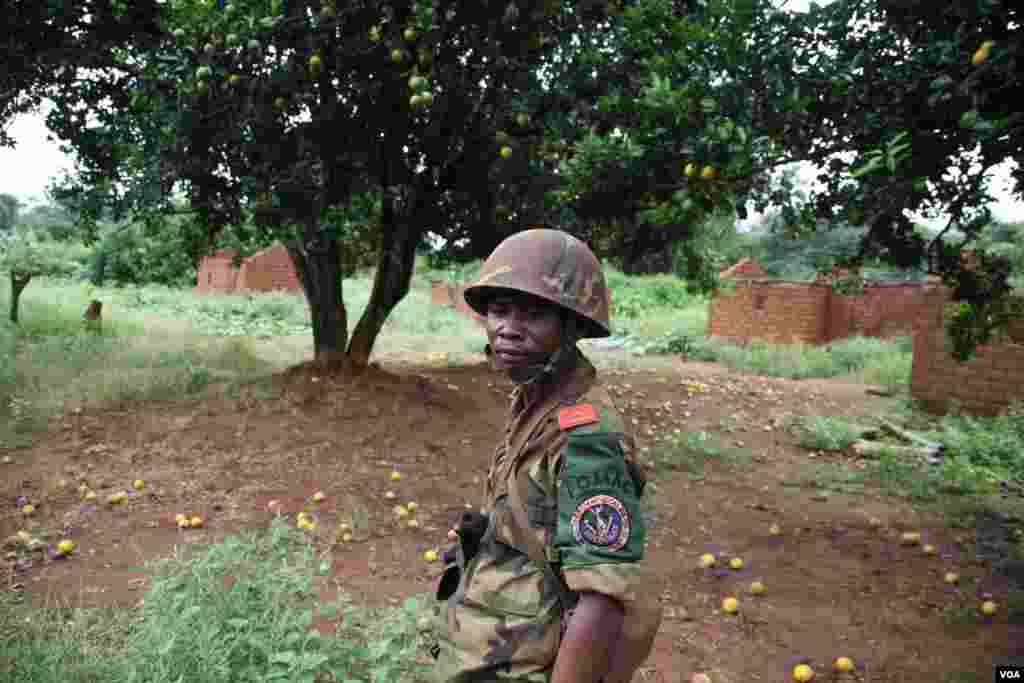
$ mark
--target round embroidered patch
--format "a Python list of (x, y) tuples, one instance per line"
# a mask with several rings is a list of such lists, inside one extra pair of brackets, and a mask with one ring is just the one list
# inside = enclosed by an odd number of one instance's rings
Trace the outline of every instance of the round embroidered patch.
[(609, 495), (597, 495), (584, 500), (574, 511), (571, 522), (572, 533), (577, 542), (593, 545), (607, 550), (616, 551), (624, 547), (628, 541), (631, 527), (629, 514), (621, 501)]

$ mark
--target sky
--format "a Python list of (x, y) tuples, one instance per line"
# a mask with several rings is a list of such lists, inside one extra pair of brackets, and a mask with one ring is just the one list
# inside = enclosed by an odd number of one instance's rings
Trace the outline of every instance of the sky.
[[(30, 206), (45, 201), (45, 191), (51, 180), (60, 178), (63, 172), (73, 170), (72, 159), (60, 151), (58, 140), (48, 140), (49, 132), (45, 125), (45, 112), (20, 116), (14, 119), (8, 127), (8, 133), (16, 143), (16, 148), (0, 147), (0, 193), (12, 194)], [(991, 190), (997, 201), (990, 207), (996, 221), (1024, 221), (1024, 202), (1013, 200), (1008, 192), (1010, 165), (1006, 164), (994, 170), (992, 177)], [(789, 0), (782, 4), (790, 10), (805, 11), (809, 0)], [(801, 176), (811, 182), (815, 173), (812, 167), (806, 166), (801, 168)], [(745, 223), (758, 222), (760, 216), (752, 215)], [(945, 221), (921, 221), (937, 227)]]

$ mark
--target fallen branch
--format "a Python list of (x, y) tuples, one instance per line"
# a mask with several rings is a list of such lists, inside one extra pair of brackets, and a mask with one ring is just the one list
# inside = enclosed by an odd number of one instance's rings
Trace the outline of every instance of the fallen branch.
[(902, 446), (859, 439), (851, 444), (851, 448), (859, 455), (863, 457), (876, 458), (886, 452), (901, 456), (907, 456), (920, 459), (932, 465), (939, 460), (940, 450), (915, 446)]

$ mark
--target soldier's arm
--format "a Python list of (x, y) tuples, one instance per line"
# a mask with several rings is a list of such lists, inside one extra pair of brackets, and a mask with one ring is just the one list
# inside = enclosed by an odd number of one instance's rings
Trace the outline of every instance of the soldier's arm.
[(600, 683), (611, 670), (615, 646), (619, 641), (623, 622), (624, 612), (618, 601), (602, 594), (588, 591), (580, 593), (580, 597), (567, 628), (558, 652), (552, 675), (551, 683)]

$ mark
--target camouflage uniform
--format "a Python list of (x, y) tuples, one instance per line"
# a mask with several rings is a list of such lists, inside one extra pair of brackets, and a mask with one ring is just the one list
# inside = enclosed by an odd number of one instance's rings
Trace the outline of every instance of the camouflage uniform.
[(464, 681), (515, 681), (543, 683), (548, 682), (562, 636), (563, 618), (558, 590), (534, 558), (543, 557), (560, 562), (569, 591), (595, 591), (618, 600), (628, 613), (644, 583), (641, 563), (646, 535), (639, 508), (639, 485), (625, 462), (632, 454), (632, 440), (607, 391), (596, 382), (596, 370), (580, 353), (575, 373), (548, 398), (524, 410), (522, 392), (517, 388), (504, 441), (496, 449), (489, 473), (483, 508), (490, 522), (477, 556), (468, 563), (458, 590), (439, 611), (441, 626), (437, 680), (452, 683)]
[[(476, 555), (464, 565), (453, 595), (437, 606), (436, 635), (438, 651), (435, 679), (444, 683), (491, 682), (548, 683), (568, 618), (562, 601), (586, 590), (612, 597), (624, 608), (623, 645), (646, 656), (660, 621), (661, 610), (642, 562), (646, 533), (639, 509), (644, 478), (632, 460), (633, 442), (608, 392), (597, 381), (595, 368), (575, 347), (575, 338), (609, 336), (608, 291), (599, 262), (583, 243), (562, 231), (528, 229), (505, 240), (486, 261), (476, 282), (464, 291), (466, 301), (478, 314), (486, 314), (486, 299), (498, 289), (525, 292), (560, 305), (576, 314), (563, 336), (563, 347), (554, 355), (575, 354), (573, 370), (534, 405), (525, 406), (522, 385), (515, 390), (506, 432), (491, 462), (482, 510), (488, 521)], [(551, 373), (555, 362), (549, 361), (542, 372)]]

